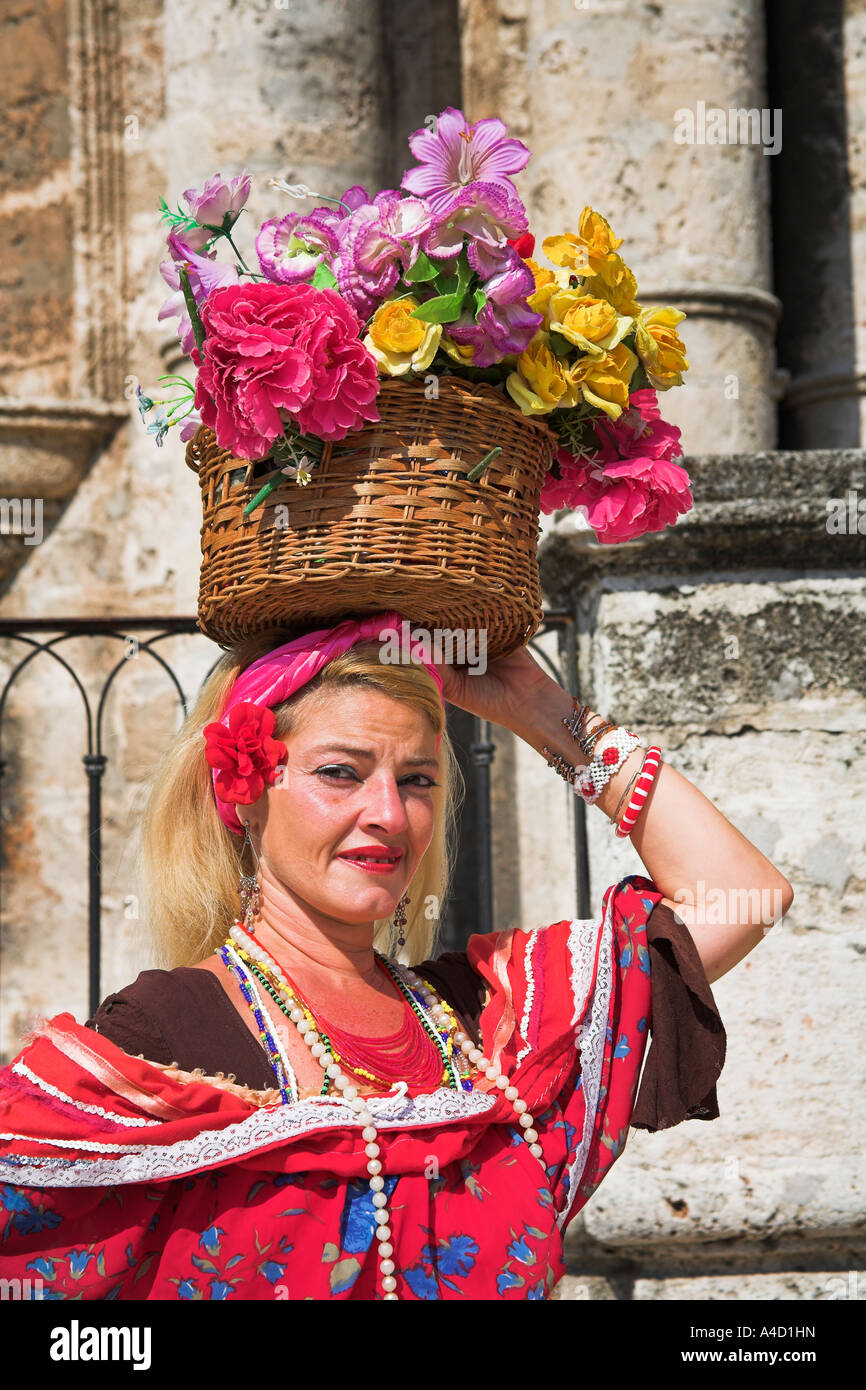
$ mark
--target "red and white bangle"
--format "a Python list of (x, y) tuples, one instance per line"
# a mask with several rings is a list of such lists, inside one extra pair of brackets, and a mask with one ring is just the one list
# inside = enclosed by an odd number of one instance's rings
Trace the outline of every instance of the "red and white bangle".
[(616, 836), (623, 837), (630, 835), (636, 823), (657, 773), (661, 758), (661, 748), (652, 745), (646, 753), (630, 800), (616, 829)]
[(602, 737), (596, 747), (591, 761), (581, 769), (572, 784), (575, 792), (588, 804), (594, 804), (606, 785), (620, 769), (627, 758), (636, 748), (642, 746), (638, 735), (618, 726), (613, 732), (609, 732)]

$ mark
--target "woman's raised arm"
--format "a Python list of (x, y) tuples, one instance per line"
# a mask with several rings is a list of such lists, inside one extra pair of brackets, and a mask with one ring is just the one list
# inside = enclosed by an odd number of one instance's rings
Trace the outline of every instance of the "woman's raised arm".
[[(692, 934), (710, 984), (728, 972), (761, 941), (766, 931), (790, 909), (794, 894), (788, 879), (691, 783), (663, 760), (630, 838), (651, 879)], [(522, 648), (492, 663), (483, 675), (449, 665), (440, 666), (445, 700), (509, 729), (541, 753), (543, 746), (575, 767), (585, 766), (588, 760), (561, 720), (573, 717), (572, 697)], [(612, 821), (623, 793), (641, 764), (643, 750), (635, 748), (594, 804)], [(598, 715), (587, 715), (589, 729), (596, 727)]]
[[(654, 883), (692, 934), (710, 984), (728, 972), (762, 940), (766, 931), (789, 910), (794, 897), (790, 882), (689, 780), (662, 761), (630, 839)], [(544, 746), (578, 768), (589, 762), (561, 720), (574, 714), (571, 697), (549, 676), (546, 684), (538, 683), (506, 719), (505, 725), (540, 753)], [(645, 752), (636, 748), (594, 803), (610, 820)], [(586, 723), (592, 730), (599, 716), (587, 716)]]

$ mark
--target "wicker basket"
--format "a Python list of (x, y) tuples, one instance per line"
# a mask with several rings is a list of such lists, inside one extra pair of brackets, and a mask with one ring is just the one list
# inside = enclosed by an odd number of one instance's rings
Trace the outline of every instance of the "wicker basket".
[[(272, 458), (252, 464), (220, 448), (212, 430), (202, 425), (187, 445), (186, 462), (199, 476), (203, 502), (199, 627), (224, 648), (248, 635), (271, 629), (287, 635), (390, 609), (425, 629), (486, 629), (487, 661), (515, 650), (533, 635), (543, 617), (537, 561), (539, 496), (559, 439), (543, 421), (524, 416), (508, 397), (491, 387), (446, 374), (438, 379), (438, 398), (426, 399), (423, 382), (383, 381), (377, 400), (381, 420), (326, 446), (306, 487), (287, 479), (247, 518), (241, 512), (275, 469)], [(465, 478), (496, 444), (503, 448), (473, 483)]]

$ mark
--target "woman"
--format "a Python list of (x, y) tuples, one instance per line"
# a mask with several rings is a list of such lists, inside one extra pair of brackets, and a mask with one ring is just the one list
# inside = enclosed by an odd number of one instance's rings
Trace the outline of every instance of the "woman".
[[(546, 1299), (564, 1272), (562, 1234), (624, 1148), (629, 1124), (657, 1130), (691, 1117), (713, 1119), (726, 1039), (709, 988), (762, 940), (761, 889), (775, 892), (775, 921), (793, 900), (788, 881), (684, 778), (662, 763), (642, 804), (639, 790), (650, 756), (636, 738), (579, 706), (521, 649), (478, 675), (423, 660), (388, 665), (381, 640), (402, 621), (390, 612), (283, 643), (252, 641), (222, 659), (161, 763), (146, 812), (142, 840), (150, 913), (163, 964), (105, 1001), (84, 1027), (64, 1013), (36, 1028), (2, 1078), (3, 1276), (41, 1281), (41, 1297), (130, 1298)], [(471, 936), (466, 950), (433, 959), (436, 923), (447, 891), (458, 774), (445, 726), (445, 699), (503, 726), (538, 750), (612, 821), (636, 816), (631, 836), (650, 878), (632, 875), (606, 890), (599, 919)], [(701, 879), (734, 908), (708, 924), (683, 905)], [(418, 963), (413, 972), (397, 963), (396, 951)], [(652, 1041), (637, 1095), (650, 1026)]]

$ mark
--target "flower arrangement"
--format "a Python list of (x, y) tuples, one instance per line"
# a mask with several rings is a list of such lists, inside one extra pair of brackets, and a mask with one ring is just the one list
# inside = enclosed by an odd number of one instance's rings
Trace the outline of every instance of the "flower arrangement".
[[(186, 441), (202, 423), (213, 429), (219, 446), (249, 460), (273, 459), (276, 473), (244, 509), (249, 513), (286, 477), (307, 485), (325, 442), (339, 440), (379, 418), (375, 399), (383, 378), (426, 379), (448, 373), (488, 383), (510, 397), (525, 416), (544, 416), (561, 441), (542, 489), (541, 510), (580, 509), (600, 543), (616, 543), (663, 528), (692, 506), (688, 475), (674, 459), (681, 456), (680, 430), (662, 420), (656, 393), (681, 385), (688, 363), (677, 327), (686, 315), (674, 307), (639, 304), (635, 276), (618, 252), (622, 243), (603, 215), (586, 205), (575, 230), (544, 238), (541, 247), (549, 267), (534, 259), (535, 239), (512, 176), (526, 167), (531, 151), (495, 117), (468, 123), (461, 110), (449, 107), (408, 138), (416, 164), (405, 172), (400, 187), (373, 195), (357, 184), (336, 198), (273, 177), (268, 184), (294, 199), (321, 199), (309, 212), (292, 211), (265, 220), (254, 239), (259, 271), (248, 268), (232, 235), (252, 189), (249, 175), (210, 178), (202, 190), (185, 190), (186, 210), (161, 205), (170, 257), (159, 269), (172, 292), (158, 318), (176, 317), (180, 342), (198, 370), (195, 385), (182, 376), (162, 377), (180, 393), (163, 401), (137, 388), (141, 413), (159, 444), (174, 424)], [(222, 243), (227, 243), (237, 262), (216, 259)], [(492, 448), (470, 479), (499, 451)]]

